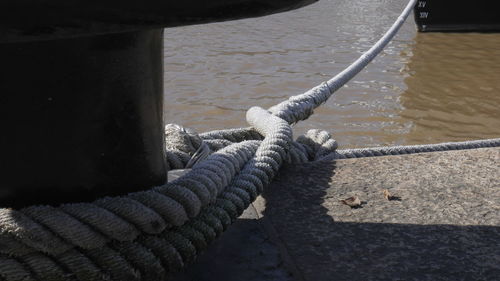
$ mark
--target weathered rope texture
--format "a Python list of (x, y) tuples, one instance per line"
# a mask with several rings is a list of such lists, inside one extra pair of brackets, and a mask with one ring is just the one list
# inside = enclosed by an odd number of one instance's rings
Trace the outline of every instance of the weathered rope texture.
[(478, 140), (459, 142), (449, 142), (436, 144), (414, 145), (401, 146), (381, 147), (353, 149), (338, 150), (330, 156), (334, 159), (339, 159), (354, 158), (380, 156), (410, 154), (427, 152), (431, 152), (455, 150), (460, 150), (481, 148), (494, 147), (500, 146), (500, 138), (495, 139)]
[[(429, 151), (430, 146), (403, 147), (337, 151), (337, 143), (325, 131), (313, 130), (293, 141), (291, 124), (308, 118), (316, 108), (372, 60), (395, 34), (416, 2), (412, 0), (386, 35), (372, 48), (356, 62), (331, 80), (301, 95), (294, 97), (269, 109), (251, 108), (247, 113), (247, 120), (251, 127), (210, 132), (199, 135), (192, 131), (173, 125), (166, 126), (167, 149), (166, 156), (170, 169), (191, 167), (190, 172), (178, 179), (147, 191), (137, 192), (123, 196), (102, 198), (90, 203), (64, 204), (58, 207), (46, 206), (32, 206), (18, 210), (0, 208), (0, 281), (35, 280), (78, 280), (83, 281), (106, 280), (166, 280), (169, 273), (175, 272), (194, 260), (199, 253), (229, 226), (272, 180), (284, 162), (297, 163), (332, 158), (343, 158)], [(500, 139), (456, 145), (448, 144), (434, 148), (438, 150), (499, 145)]]

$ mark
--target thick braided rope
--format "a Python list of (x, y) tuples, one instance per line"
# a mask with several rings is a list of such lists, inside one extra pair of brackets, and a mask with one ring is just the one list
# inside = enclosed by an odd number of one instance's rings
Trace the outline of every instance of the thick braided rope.
[(416, 0), (410, 0), (401, 14), (386, 33), (366, 52), (354, 62), (341, 72), (326, 82), (316, 87), (301, 95), (291, 97), (287, 100), (270, 108), (269, 111), (292, 124), (305, 119), (312, 115), (315, 108), (327, 101), (330, 96), (344, 85), (355, 76), (379, 54), (387, 44), (391, 41), (405, 21), (415, 5)]
[[(216, 152), (206, 159), (212, 164), (195, 162), (192, 172), (176, 181), (149, 191), (133, 193), (123, 197), (103, 198), (92, 203), (66, 204), (57, 208), (46, 206), (34, 206), (20, 210), (0, 209), (0, 280), (162, 280), (169, 273), (192, 261), (201, 250), (230, 224), (271, 180), (284, 160), (305, 161), (327, 156), (337, 145), (319, 133), (309, 138), (321, 140), (319, 145), (308, 146), (308, 138), (291, 143), (291, 130), (287, 124), (305, 119), (338, 88), (354, 76), (353, 68), (358, 71), (373, 58), (365, 54), (354, 67), (306, 93), (270, 109), (278, 118), (261, 109), (250, 109), (249, 120), (255, 129), (236, 129), (219, 131), (202, 135), (209, 149)], [(172, 152), (173, 165), (184, 166), (192, 159), (193, 143), (186, 153)], [(408, 6), (398, 20), (400, 25), (409, 12)], [(393, 26), (388, 34), (392, 33), (391, 38), (399, 27)], [(380, 46), (372, 49), (380, 51), (383, 44), (376, 43)], [(267, 137), (260, 143), (262, 138), (257, 132)], [(184, 153), (191, 155), (188, 161)], [(416, 1), (411, 1), (409, 7)]]
[[(289, 99), (269, 108), (271, 113), (285, 120), (290, 124), (293, 124), (306, 119), (313, 114), (315, 108), (327, 101), (330, 96), (344, 85), (355, 76), (375, 58), (392, 39), (397, 33), (414, 7), (416, 0), (410, 0), (401, 14), (385, 34), (366, 52), (344, 70), (326, 82), (319, 85), (300, 95), (290, 97)], [(228, 141), (235, 142), (245, 139), (259, 140), (259, 136), (252, 127), (248, 128), (243, 128), (214, 131), (202, 134), (201, 138), (205, 140), (212, 140), (212, 143), (220, 142), (212, 147), (219, 147)]]
[[(293, 124), (306, 119), (313, 114), (315, 108), (326, 102), (328, 98), (355, 76), (375, 58), (392, 39), (397, 33), (414, 7), (416, 0), (410, 0), (401, 14), (385, 34), (366, 52), (344, 70), (326, 82), (319, 85), (300, 95), (290, 97), (289, 99), (269, 108), (271, 113), (285, 120), (290, 124)], [(244, 136), (253, 136), (256, 132), (251, 128), (241, 128), (237, 129), (223, 130), (205, 133), (200, 136), (204, 139), (227, 139), (231, 138), (238, 139)]]
[[(0, 277), (6, 280), (122, 280), (163, 280), (168, 273), (179, 269), (185, 264), (193, 261), (197, 254), (234, 221), (272, 179), (278, 171), (286, 156), (286, 152), (292, 139), (292, 130), (286, 122), (259, 108), (251, 108), (248, 113), (248, 121), (261, 133), (266, 136), (256, 151), (254, 157), (244, 165), (243, 169), (228, 187), (224, 189), (214, 203), (206, 206), (201, 214), (179, 227), (152, 235), (144, 232), (133, 241), (116, 242), (95, 248), (71, 248), (60, 253), (26, 252), (21, 254), (17, 252), (10, 255), (0, 254)], [(257, 147), (257, 142), (245, 142), (250, 146)], [(29, 213), (33, 216), (36, 211), (43, 211), (44, 206)], [(43, 212), (40, 217), (48, 214)]]
[(4, 208), (0, 210), (0, 253), (17, 256), (28, 253), (41, 252), (52, 254), (59, 254), (76, 247), (84, 249), (90, 249), (103, 246), (110, 241), (131, 241), (137, 238), (140, 233), (157, 234), (173, 226), (179, 226), (199, 214), (201, 208), (215, 201), (217, 197), (228, 184), (251, 158), (257, 149), (259, 143), (252, 141), (246, 141), (228, 146), (212, 154), (202, 163), (193, 168), (185, 177), (151, 190), (132, 193), (124, 197), (102, 198), (91, 203), (65, 204), (58, 207), (44, 206), (33, 206), (19, 210)]
[(412, 154), (416, 153), (431, 152), (455, 150), (473, 149), (491, 147), (496, 147), (500, 146), (500, 138), (495, 139), (476, 140), (460, 142), (448, 142), (436, 144), (415, 145), (401, 146), (381, 147), (367, 148), (338, 150), (332, 154), (332, 159), (337, 159), (356, 158), (392, 155)]
[(217, 130), (204, 133), (200, 134), (200, 137), (204, 140), (213, 140), (222, 139), (227, 140), (233, 142), (240, 142), (244, 140), (262, 140), (263, 136), (258, 133), (254, 128), (250, 127), (246, 128), (239, 128), (233, 129)]

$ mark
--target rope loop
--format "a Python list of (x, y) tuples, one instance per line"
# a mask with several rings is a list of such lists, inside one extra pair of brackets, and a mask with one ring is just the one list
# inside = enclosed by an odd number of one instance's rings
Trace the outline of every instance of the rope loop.
[(200, 134), (178, 125), (170, 124), (165, 127), (166, 161), (169, 169), (191, 169), (185, 175), (171, 182), (150, 189), (122, 196), (101, 198), (93, 202), (69, 204), (58, 206), (32, 206), (18, 210), (0, 207), (0, 281), (32, 280), (83, 280), (88, 281), (107, 280), (164, 280), (170, 273), (180, 270), (195, 259), (213, 240), (226, 230), (272, 181), (284, 163), (301, 163), (312, 161), (402, 154), (459, 149), (500, 146), (500, 139), (430, 145), (338, 150), (338, 144), (327, 131), (311, 130), (294, 141), (291, 125), (306, 119), (337, 90), (353, 77), (371, 61), (394, 36), (415, 5), (416, 0), (410, 0), (400, 17), (380, 40), (357, 60), (338, 75), (301, 95), (295, 96), (266, 110), (259, 107), (252, 107), (247, 112), (246, 117), (250, 127), (214, 131)]

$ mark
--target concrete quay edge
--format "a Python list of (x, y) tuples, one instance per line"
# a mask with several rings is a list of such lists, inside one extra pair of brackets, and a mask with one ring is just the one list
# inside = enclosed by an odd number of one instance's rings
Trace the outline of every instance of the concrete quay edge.
[[(239, 280), (244, 281), (259, 280), (496, 280), (500, 274), (500, 147), (479, 149), (315, 162), (294, 166), (284, 167), (276, 179), (228, 231), (221, 236), (191, 267), (173, 279), (178, 281)], [(339, 201), (357, 195), (363, 203), (360, 208), (352, 208)], [(396, 199), (387, 200), (382, 193), (386, 188)]]

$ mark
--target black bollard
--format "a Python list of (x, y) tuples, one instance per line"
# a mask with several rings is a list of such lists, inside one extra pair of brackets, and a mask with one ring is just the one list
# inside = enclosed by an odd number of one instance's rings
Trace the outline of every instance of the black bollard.
[(211, 1), (193, 0), (179, 1), (157, 0), (75, 0), (70, 3), (66, 0), (0, 0), (0, 149), (0, 208), (9, 207), (18, 208), (34, 204), (58, 205), (62, 203), (91, 201), (103, 196), (121, 195), (163, 184), (166, 179), (162, 112), (163, 98), (162, 66), (163, 50), (162, 27), (167, 27), (259, 16), (301, 7), (318, 0), (215, 0)]
[(0, 206), (19, 207), (31, 204), (55, 204), (66, 202), (88, 201), (100, 196), (124, 194), (164, 183), (166, 178), (164, 159), (162, 115), (163, 94), (162, 89), (162, 30), (141, 31), (34, 42), (0, 44), (0, 126), (2, 130), (0, 141)]

